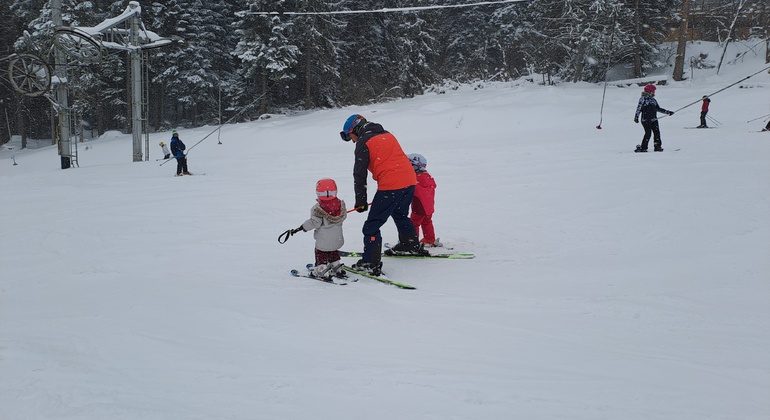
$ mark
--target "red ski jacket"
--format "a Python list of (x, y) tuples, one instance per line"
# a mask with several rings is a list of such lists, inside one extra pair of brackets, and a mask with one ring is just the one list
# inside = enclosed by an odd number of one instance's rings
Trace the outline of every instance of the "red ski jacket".
[(417, 173), (417, 182), (411, 207), (413, 213), (420, 215), (431, 216), (434, 212), (434, 207), (436, 183), (433, 177), (428, 172), (425, 171)]
[(707, 98), (703, 100), (701, 112), (708, 112), (709, 105), (711, 100)]

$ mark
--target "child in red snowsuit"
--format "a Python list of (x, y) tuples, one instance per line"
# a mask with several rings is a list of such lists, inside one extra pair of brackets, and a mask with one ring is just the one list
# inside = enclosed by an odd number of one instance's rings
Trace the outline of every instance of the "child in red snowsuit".
[(704, 95), (702, 99), (702, 107), (700, 117), (700, 125), (696, 128), (708, 128), (706, 121), (706, 117), (709, 110), (709, 105), (711, 101), (709, 97), (705, 95)]
[(432, 220), (432, 216), (434, 212), (434, 204), (436, 184), (435, 179), (426, 171), (427, 161), (421, 154), (410, 154), (408, 156), (416, 173), (417, 181), (411, 207), (412, 212), (410, 218), (415, 227), (418, 237), (419, 237), (421, 227), (424, 235), (420, 242), (428, 246), (440, 246), (437, 241)]

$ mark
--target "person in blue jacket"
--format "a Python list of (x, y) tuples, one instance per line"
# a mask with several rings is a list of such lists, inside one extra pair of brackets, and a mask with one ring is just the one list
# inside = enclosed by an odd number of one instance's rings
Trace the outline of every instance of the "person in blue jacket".
[(177, 160), (177, 165), (176, 176), (191, 175), (188, 169), (186, 156), (184, 152), (186, 148), (185, 144), (181, 140), (176, 130), (173, 130), (171, 139), (170, 144), (171, 151), (173, 155)]

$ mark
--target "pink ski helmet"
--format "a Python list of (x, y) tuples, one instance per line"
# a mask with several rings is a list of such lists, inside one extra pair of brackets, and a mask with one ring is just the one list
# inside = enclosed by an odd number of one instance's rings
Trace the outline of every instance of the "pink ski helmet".
[(336, 183), (333, 179), (325, 178), (318, 181), (316, 185), (316, 190), (317, 196), (319, 200), (331, 200), (337, 197), (337, 187)]
[(654, 94), (656, 90), (656, 86), (652, 84), (649, 84), (644, 87), (644, 92), (652, 93)]

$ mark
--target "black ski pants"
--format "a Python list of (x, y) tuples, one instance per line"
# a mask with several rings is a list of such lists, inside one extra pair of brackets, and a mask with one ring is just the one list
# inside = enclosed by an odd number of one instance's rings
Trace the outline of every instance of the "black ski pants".
[(392, 217), (400, 236), (409, 234), (416, 236), (414, 225), (408, 216), (414, 192), (416, 186), (410, 186), (399, 190), (378, 190), (373, 198), (367, 219), (363, 226), (362, 232), (364, 236), (364, 250), (363, 261), (371, 263), (379, 263), (381, 258), (382, 241), (380, 229), (388, 219)]
[(642, 150), (647, 150), (649, 142), (651, 135), (654, 136), (654, 148), (662, 148), (662, 142), (660, 134), (659, 125), (658, 120), (648, 122), (642, 122), (642, 125), (645, 131), (641, 146)]
[(189, 171), (188, 170), (186, 157), (181, 158), (177, 158), (177, 176)]

